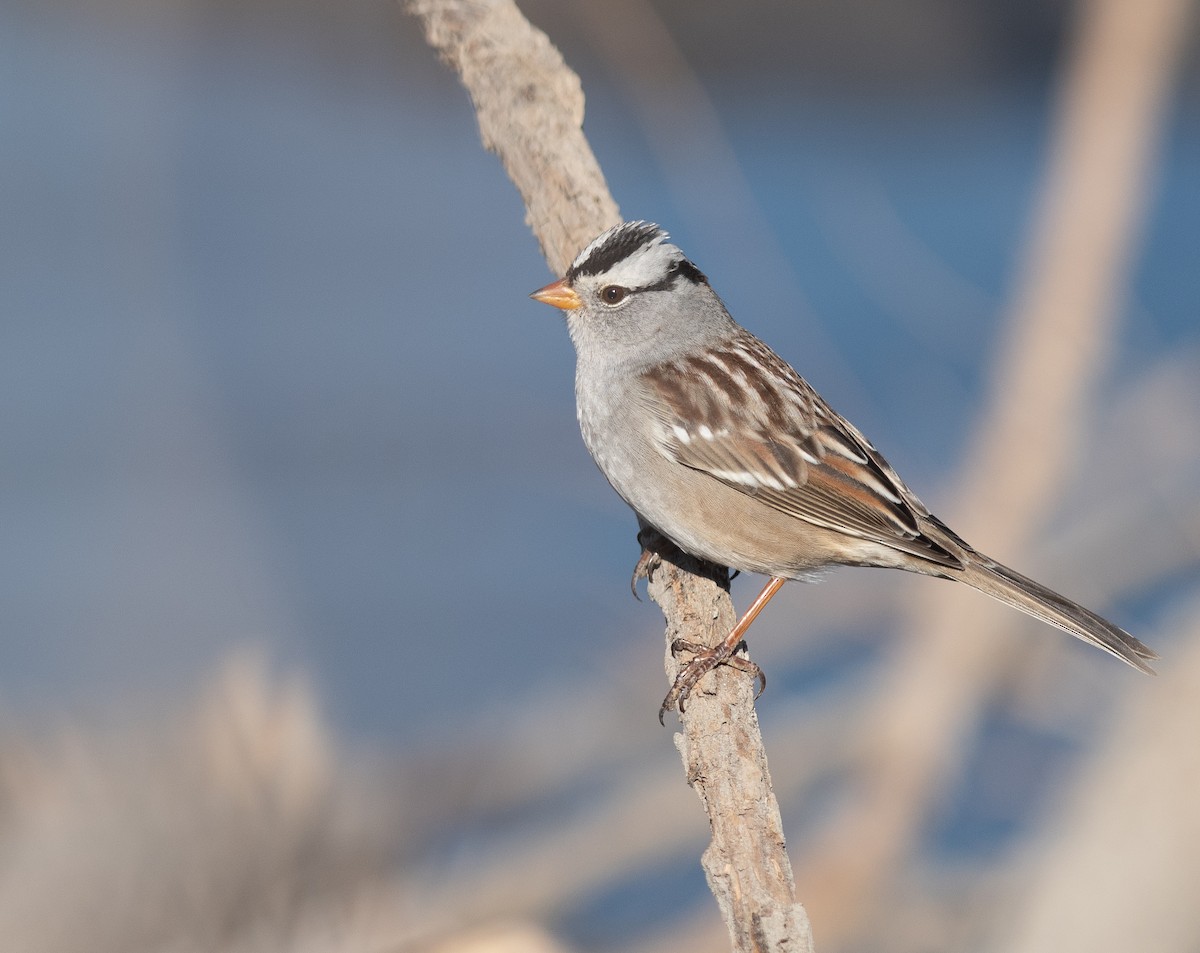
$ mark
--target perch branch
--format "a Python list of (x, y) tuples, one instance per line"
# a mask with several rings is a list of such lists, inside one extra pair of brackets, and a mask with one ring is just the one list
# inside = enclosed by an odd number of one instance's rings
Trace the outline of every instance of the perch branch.
[[(411, 0), (407, 7), (423, 21), (427, 41), (458, 73), (474, 104), (484, 145), (497, 155), (524, 199), (528, 222), (553, 272), (560, 275), (580, 247), (621, 218), (582, 130), (584, 103), (580, 82), (545, 35), (528, 23), (511, 0)], [(805, 911), (795, 900), (791, 866), (785, 852), (781, 820), (771, 786), (748, 679), (742, 674), (720, 669), (704, 680), (692, 697), (677, 741), (690, 782), (707, 809), (713, 836), (702, 862), (737, 951), (772, 950), (811, 951), (811, 936)], [(676, 552), (667, 554), (650, 581), (649, 592), (665, 612), (667, 645), (680, 636), (694, 642), (717, 642), (734, 624), (725, 571), (697, 563)], [(667, 674), (673, 679), (677, 665), (667, 651)]]

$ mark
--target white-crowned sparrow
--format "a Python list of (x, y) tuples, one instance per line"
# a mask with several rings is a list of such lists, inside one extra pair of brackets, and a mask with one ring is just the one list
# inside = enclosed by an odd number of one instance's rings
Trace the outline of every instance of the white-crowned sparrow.
[(959, 581), (1099, 647), (1146, 673), (1156, 653), (1103, 618), (979, 553), (930, 513), (865, 437), (837, 413), (781, 358), (733, 320), (703, 274), (654, 223), (622, 223), (599, 236), (581, 251), (563, 278), (531, 294), (534, 299), (563, 309), (577, 356), (576, 389), (578, 419), (586, 446), (607, 479), (638, 516), (685, 552), (720, 565), (772, 578), (721, 645), (699, 653), (682, 671), (662, 707), (683, 709), (688, 693), (703, 674), (728, 660), (756, 615), (784, 582), (836, 565), (891, 567)]

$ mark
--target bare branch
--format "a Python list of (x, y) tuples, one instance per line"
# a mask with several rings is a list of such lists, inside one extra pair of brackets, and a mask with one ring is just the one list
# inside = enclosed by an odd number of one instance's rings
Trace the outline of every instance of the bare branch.
[(407, 7), (423, 21), (427, 41), (456, 70), (473, 101), (484, 146), (498, 156), (521, 195), (527, 210), (526, 218), (553, 272), (560, 275), (578, 251), (596, 235), (621, 221), (619, 211), (609, 192), (601, 170), (583, 134), (584, 97), (580, 81), (542, 31), (532, 26), (513, 3), (496, 0), (412, 0)]
[[(555, 273), (561, 273), (581, 246), (620, 219), (582, 130), (583, 94), (578, 80), (546, 37), (528, 23), (510, 0), (412, 0), (408, 8), (423, 20), (428, 41), (459, 74), (475, 105), (484, 145), (498, 155), (526, 203), (528, 221)], [(795, 902), (792, 876), (747, 678), (729, 671), (718, 671), (693, 696), (679, 744), (689, 779), (707, 809), (714, 838), (703, 859), (708, 878), (738, 950), (811, 951), (811, 937), (803, 907)], [(661, 605), (667, 620), (667, 645), (681, 635), (693, 641), (719, 641), (735, 623), (723, 572), (682, 557), (662, 563), (651, 582), (650, 595)], [(668, 673), (673, 679), (675, 664), (668, 650)]]
[[(813, 950), (808, 916), (795, 897), (794, 882), (754, 705), (754, 681), (729, 667), (719, 667), (696, 686), (681, 717), (685, 730), (675, 737), (689, 780), (709, 814), (713, 839), (702, 860), (706, 875), (729, 928), (735, 951), (783, 950), (796, 952)], [(727, 570), (701, 563), (672, 548), (669, 560), (652, 573), (648, 587), (651, 597), (659, 603), (667, 620), (667, 671), (673, 682), (680, 666), (668, 648), (677, 637), (704, 645), (716, 645), (736, 622), (727, 591)]]

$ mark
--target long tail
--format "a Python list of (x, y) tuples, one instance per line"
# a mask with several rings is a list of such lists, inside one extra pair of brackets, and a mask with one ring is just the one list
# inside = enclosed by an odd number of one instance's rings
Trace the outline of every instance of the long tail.
[(1155, 674), (1148, 662), (1160, 658), (1155, 652), (1131, 635), (1098, 615), (1034, 581), (980, 554), (972, 553), (964, 570), (954, 574), (954, 578), (1038, 619), (1057, 627), (1111, 654), (1144, 673)]

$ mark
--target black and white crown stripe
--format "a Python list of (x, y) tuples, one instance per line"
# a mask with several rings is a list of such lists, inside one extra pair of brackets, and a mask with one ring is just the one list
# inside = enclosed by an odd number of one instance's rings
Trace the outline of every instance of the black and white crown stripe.
[(580, 279), (602, 275), (604, 280), (635, 291), (666, 290), (680, 277), (694, 283), (706, 283), (707, 279), (699, 269), (685, 257), (678, 247), (668, 242), (669, 234), (654, 222), (636, 221), (621, 224), (600, 235), (581, 251), (565, 274), (565, 281), (574, 287)]

